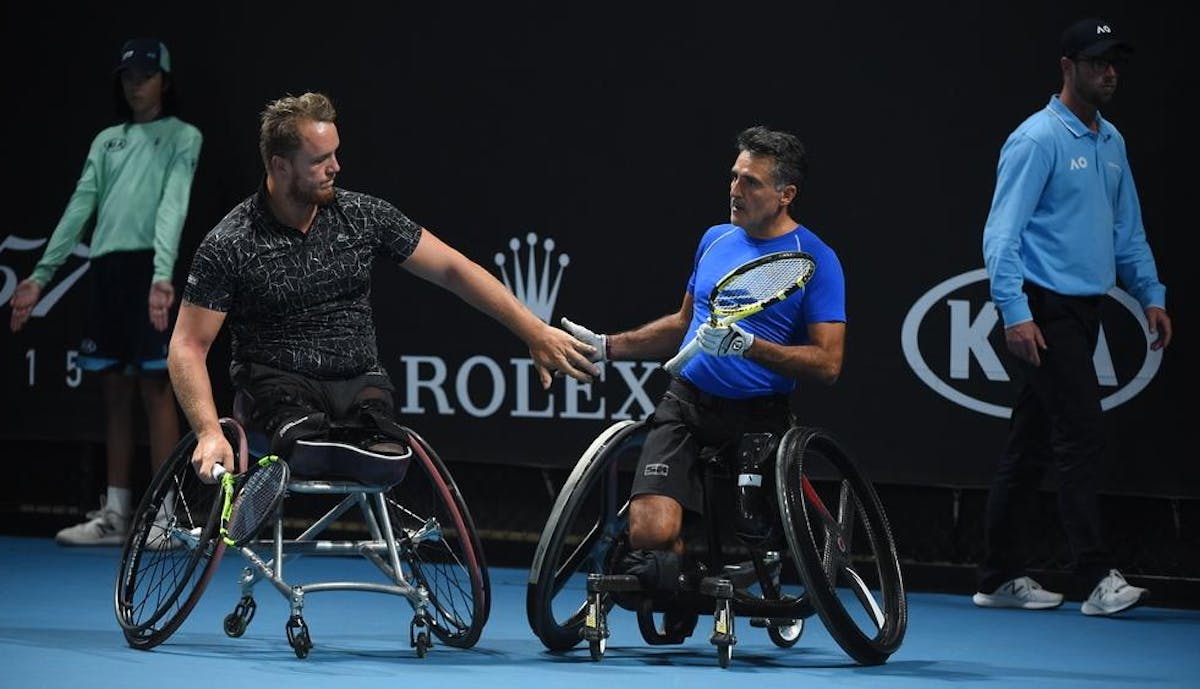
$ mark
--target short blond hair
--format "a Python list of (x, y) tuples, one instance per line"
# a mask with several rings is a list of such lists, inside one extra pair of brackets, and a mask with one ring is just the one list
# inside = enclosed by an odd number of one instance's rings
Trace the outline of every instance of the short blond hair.
[(336, 111), (329, 97), (321, 93), (310, 92), (297, 96), (286, 96), (269, 103), (260, 116), (260, 153), (265, 167), (269, 169), (272, 156), (290, 157), (301, 145), (299, 130), (299, 123), (304, 120), (319, 122), (336, 122)]

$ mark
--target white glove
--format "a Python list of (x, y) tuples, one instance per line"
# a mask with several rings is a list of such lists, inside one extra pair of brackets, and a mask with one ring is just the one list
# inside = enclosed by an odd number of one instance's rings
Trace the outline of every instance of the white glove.
[(608, 360), (608, 335), (598, 334), (563, 317), (561, 321), (562, 327), (577, 340), (593, 347), (595, 351), (588, 359), (593, 362), (603, 362)]
[(714, 326), (708, 323), (704, 323), (698, 329), (696, 335), (700, 348), (705, 352), (714, 356), (735, 356), (742, 357), (753, 344), (755, 336), (741, 328), (735, 323), (724, 327)]

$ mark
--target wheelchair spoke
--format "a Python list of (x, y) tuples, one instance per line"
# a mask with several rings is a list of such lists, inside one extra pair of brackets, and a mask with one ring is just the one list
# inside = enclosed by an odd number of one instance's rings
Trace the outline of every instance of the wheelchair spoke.
[[(835, 546), (837, 550), (836, 556), (841, 560), (845, 561), (849, 560), (850, 544), (840, 521), (832, 515), (806, 476), (801, 475), (800, 479), (804, 496), (808, 504), (813, 506), (824, 527), (826, 536), (825, 541), (827, 548), (831, 545)], [(835, 554), (827, 551), (827, 556)]]
[(557, 595), (565, 584), (577, 573), (584, 570), (586, 563), (596, 563), (597, 544), (603, 541), (604, 524), (597, 522), (556, 569), (551, 589), (552, 595)]
[(846, 481), (841, 481), (839, 490), (837, 523), (839, 528), (838, 534), (831, 534), (829, 528), (825, 528), (824, 562), (826, 575), (831, 584), (838, 583), (837, 574), (840, 567), (850, 567), (852, 561), (853, 539), (856, 517), (856, 509), (852, 489)]
[(848, 579), (851, 590), (863, 606), (870, 614), (877, 630), (883, 628), (885, 621), (885, 617), (874, 596), (866, 583), (852, 567), (844, 566), (841, 573)]

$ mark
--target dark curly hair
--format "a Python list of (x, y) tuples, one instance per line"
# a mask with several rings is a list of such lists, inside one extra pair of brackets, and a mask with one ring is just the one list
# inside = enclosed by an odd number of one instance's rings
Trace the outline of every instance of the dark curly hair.
[(739, 133), (736, 139), (736, 150), (758, 156), (769, 157), (773, 159), (772, 173), (777, 190), (790, 184), (796, 186), (797, 192), (791, 208), (799, 198), (808, 170), (808, 161), (806, 149), (799, 139), (790, 133), (768, 129), (762, 126), (752, 126)]

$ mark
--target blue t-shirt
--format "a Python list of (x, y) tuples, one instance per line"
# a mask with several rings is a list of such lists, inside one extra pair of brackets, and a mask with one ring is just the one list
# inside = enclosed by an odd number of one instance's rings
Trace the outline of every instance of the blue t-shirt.
[[(699, 243), (687, 291), (693, 295), (695, 306), (684, 345), (692, 340), (699, 326), (710, 317), (709, 296), (718, 281), (739, 265), (754, 258), (779, 251), (799, 250), (810, 254), (815, 259), (816, 269), (808, 284), (785, 300), (740, 321), (738, 325), (758, 338), (784, 345), (802, 345), (808, 342), (807, 325), (819, 322), (845, 322), (845, 291), (843, 270), (835, 252), (807, 228), (800, 226), (788, 234), (768, 240), (755, 239), (734, 224), (721, 224), (708, 229)], [(718, 357), (701, 353), (682, 368), (681, 375), (707, 393), (734, 399), (791, 393), (797, 381), (748, 359), (730, 356)]]

